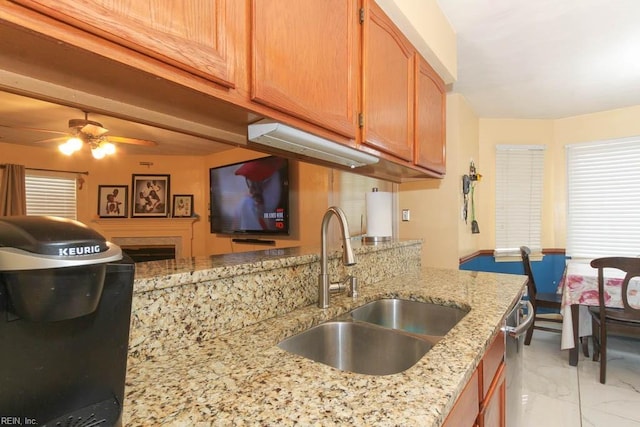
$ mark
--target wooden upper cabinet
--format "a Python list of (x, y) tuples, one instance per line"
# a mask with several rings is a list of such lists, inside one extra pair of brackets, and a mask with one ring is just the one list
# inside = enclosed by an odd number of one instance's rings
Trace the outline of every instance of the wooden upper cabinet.
[(443, 81), (431, 67), (420, 55), (416, 54), (416, 97), (415, 102), (416, 106), (415, 141), (415, 164), (443, 175), (446, 171), (446, 124), (445, 120), (446, 114), (445, 108), (446, 92)]
[(252, 71), (251, 94), (252, 100), (308, 122), (315, 124), (347, 137), (355, 139), (357, 131), (358, 67), (359, 44), (358, 7), (356, 0), (252, 0)]
[(409, 162), (413, 161), (414, 127), (414, 81), (415, 71), (414, 66), (415, 50), (406, 38), (373, 0), (365, 0), (363, 31), (363, 95), (362, 103), (363, 121), (362, 144), (366, 146)]
[(139, 52), (215, 82), (227, 88), (235, 88), (235, 61), (236, 49), (235, 36), (240, 29), (234, 28), (236, 21), (234, 0), (192, 0), (186, 1), (164, 0), (15, 0), (16, 3), (29, 7), (51, 17)]

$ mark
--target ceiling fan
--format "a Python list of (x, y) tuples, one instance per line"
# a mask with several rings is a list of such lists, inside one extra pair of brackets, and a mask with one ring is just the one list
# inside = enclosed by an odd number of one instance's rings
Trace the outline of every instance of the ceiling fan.
[[(37, 141), (38, 143), (57, 142), (62, 142), (58, 149), (65, 154), (70, 155), (79, 150), (86, 144), (90, 147), (93, 157), (99, 159), (116, 152), (114, 143), (120, 143), (144, 146), (157, 146), (158, 144), (154, 141), (126, 137), (107, 135), (109, 130), (103, 127), (101, 123), (88, 119), (88, 113), (84, 112), (85, 116), (84, 119), (70, 119), (68, 122), (69, 131), (65, 132), (43, 129), (21, 127), (21, 129), (33, 131), (63, 134), (64, 136)], [(16, 128), (16, 127), (4, 125), (0, 124), (1, 127)]]

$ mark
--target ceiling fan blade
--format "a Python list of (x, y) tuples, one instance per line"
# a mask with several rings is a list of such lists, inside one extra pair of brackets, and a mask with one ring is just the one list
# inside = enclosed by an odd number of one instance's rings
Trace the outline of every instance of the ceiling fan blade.
[(67, 141), (70, 137), (68, 134), (67, 136), (61, 137), (50, 138), (42, 140), (35, 141), (33, 142), (39, 144), (42, 143), (60, 142), (64, 142)]
[(40, 132), (51, 133), (57, 134), (68, 135), (68, 132), (52, 130), (48, 129), (44, 129), (27, 127), (15, 126), (0, 124), (0, 127), (11, 129), (30, 131)]
[(107, 136), (105, 139), (110, 142), (129, 144), (145, 146), (149, 146), (150, 147), (159, 145), (154, 141), (140, 139), (124, 137), (114, 136)]

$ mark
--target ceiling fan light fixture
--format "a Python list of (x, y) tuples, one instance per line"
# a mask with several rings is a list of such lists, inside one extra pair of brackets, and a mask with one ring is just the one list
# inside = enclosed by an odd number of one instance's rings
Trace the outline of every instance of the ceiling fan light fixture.
[(68, 156), (81, 149), (83, 144), (82, 140), (76, 137), (72, 137), (64, 143), (59, 146), (59, 150), (64, 154)]
[(92, 156), (96, 159), (100, 159), (104, 158), (107, 154), (103, 147), (102, 148), (99, 144), (98, 146), (92, 148), (91, 150)]
[(54, 130), (20, 127), (5, 125), (0, 123), (0, 128), (11, 128), (22, 129), (41, 132), (54, 133), (66, 135), (61, 137), (48, 138), (36, 142), (59, 142), (58, 149), (65, 155), (70, 156), (77, 151), (81, 151), (86, 144), (91, 151), (94, 158), (100, 159), (106, 156), (115, 154), (117, 150), (115, 143), (130, 144), (146, 147), (154, 147), (158, 145), (155, 141), (130, 137), (114, 136), (106, 136), (109, 130), (103, 127), (101, 123), (87, 119), (89, 113), (85, 112), (85, 119), (70, 119), (68, 132), (62, 132)]
[(69, 144), (65, 143), (62, 144), (58, 146), (59, 151), (65, 155), (69, 156), (73, 154), (74, 151)]
[(82, 148), (83, 144), (83, 142), (80, 138), (76, 137), (73, 137), (68, 140), (67, 140), (66, 144), (68, 144), (70, 148), (73, 152), (78, 151)]
[(102, 142), (100, 145), (104, 151), (106, 155), (111, 155), (115, 153), (116, 152), (116, 148), (115, 145), (109, 142)]

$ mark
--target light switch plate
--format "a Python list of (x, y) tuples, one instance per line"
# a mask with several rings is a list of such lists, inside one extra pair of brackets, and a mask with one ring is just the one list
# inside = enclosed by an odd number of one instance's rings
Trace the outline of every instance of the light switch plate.
[(402, 221), (410, 221), (410, 210), (408, 209), (403, 209), (402, 212)]

